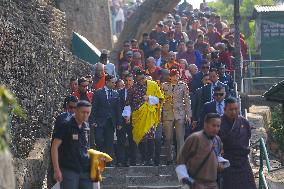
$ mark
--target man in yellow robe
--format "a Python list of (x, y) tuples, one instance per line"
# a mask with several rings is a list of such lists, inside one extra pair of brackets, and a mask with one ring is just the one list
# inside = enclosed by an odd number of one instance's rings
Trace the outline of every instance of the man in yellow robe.
[(155, 130), (160, 121), (161, 109), (161, 104), (164, 98), (159, 86), (155, 81), (146, 80), (144, 71), (138, 70), (136, 73), (136, 82), (133, 87), (129, 89), (126, 101), (126, 105), (122, 114), (126, 120), (126, 122), (132, 122), (133, 130), (133, 139), (138, 145), (142, 158), (142, 163), (145, 165), (153, 165), (153, 159)]

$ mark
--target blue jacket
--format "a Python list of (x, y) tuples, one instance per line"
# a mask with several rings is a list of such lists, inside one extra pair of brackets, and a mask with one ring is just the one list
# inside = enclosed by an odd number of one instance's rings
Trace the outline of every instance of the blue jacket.
[(113, 126), (115, 129), (117, 125), (121, 125), (122, 120), (121, 113), (121, 109), (119, 95), (117, 91), (113, 90), (111, 99), (107, 99), (105, 88), (101, 88), (101, 89), (95, 91), (94, 94), (92, 104), (92, 111), (89, 120), (90, 124), (96, 123), (98, 128), (99, 127), (105, 127), (106, 124), (108, 119), (112, 119)]
[(210, 101), (212, 102), (208, 102), (204, 104), (201, 112), (199, 127), (200, 130), (203, 129), (204, 125), (204, 120), (205, 116), (209, 113), (217, 113), (216, 108), (216, 101)]
[(203, 59), (201, 53), (197, 50), (195, 50), (195, 54), (196, 58), (195, 64), (198, 68), (199, 70), (201, 67), (201, 63)]

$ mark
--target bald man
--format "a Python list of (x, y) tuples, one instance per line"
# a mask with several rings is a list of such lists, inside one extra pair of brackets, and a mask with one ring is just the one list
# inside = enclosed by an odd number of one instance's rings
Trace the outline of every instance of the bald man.
[(155, 58), (151, 57), (149, 57), (148, 59), (147, 57), (146, 64), (148, 69), (146, 70), (146, 74), (150, 76), (151, 76), (154, 81), (158, 81), (160, 79), (160, 75), (159, 73), (161, 69), (160, 67), (156, 66), (155, 62)]
[(169, 54), (169, 62), (164, 65), (163, 68), (166, 69), (170, 70), (175, 69), (179, 69), (180, 67), (179, 63), (176, 61), (176, 53), (172, 51), (170, 51)]
[(106, 75), (104, 71), (104, 64), (100, 63), (96, 63), (94, 67), (94, 71), (93, 76), (94, 74), (93, 81), (93, 89), (96, 90), (104, 87), (105, 83), (105, 77)]

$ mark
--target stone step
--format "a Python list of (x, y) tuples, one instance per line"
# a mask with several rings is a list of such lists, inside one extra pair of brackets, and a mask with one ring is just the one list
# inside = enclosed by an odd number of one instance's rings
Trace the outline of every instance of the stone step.
[(139, 166), (121, 167), (106, 167), (102, 175), (104, 176), (102, 177), (116, 177), (135, 176), (154, 176), (172, 174), (170, 175), (175, 175), (175, 166), (173, 165), (168, 166), (162, 165), (164, 166)]
[(181, 187), (180, 185), (174, 186), (170, 186), (170, 185), (168, 186), (129, 186), (126, 188), (137, 189), (180, 189)]
[(119, 187), (138, 186), (163, 186), (179, 186), (179, 183), (176, 176), (168, 175), (163, 175), (153, 176), (149, 175), (151, 176), (135, 176), (115, 177), (110, 177), (104, 178), (101, 184), (102, 186), (109, 187), (114, 186)]
[(146, 186), (101, 186), (102, 189), (123, 189), (127, 188), (132, 189), (179, 189), (182, 187), (179, 185), (175, 185), (159, 186), (153, 186), (150, 185)]
[(153, 186), (178, 185), (178, 180), (176, 176), (168, 175), (161, 175), (157, 176), (127, 176), (126, 178), (126, 182), (128, 186), (136, 186), (143, 185), (141, 186), (147, 185), (145, 186), (149, 185)]
[(103, 180), (101, 184), (102, 188), (110, 189), (135, 188), (163, 188), (167, 189), (176, 188), (180, 188), (175, 171), (175, 165), (171, 165), (169, 166), (141, 166), (119, 167), (106, 167), (102, 175), (103, 175)]

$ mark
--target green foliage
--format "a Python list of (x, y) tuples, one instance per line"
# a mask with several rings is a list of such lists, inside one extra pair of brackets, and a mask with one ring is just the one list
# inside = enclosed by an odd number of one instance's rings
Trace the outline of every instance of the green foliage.
[(250, 36), (248, 36), (247, 41), (248, 45), (253, 52), (250, 53), (255, 54), (255, 21), (253, 20), (249, 22), (249, 24)]
[(6, 130), (8, 125), (9, 119), (9, 112), (16, 114), (22, 117), (24, 117), (24, 114), (21, 109), (17, 102), (17, 101), (13, 94), (9, 91), (3, 86), (0, 86), (0, 151), (3, 151), (7, 146), (7, 135)]
[(272, 136), (275, 141), (279, 146), (281, 151), (284, 152), (284, 124), (282, 111), (282, 107), (281, 105), (277, 105), (272, 112), (272, 121), (270, 126), (269, 129), (272, 135)]
[[(230, 23), (233, 23), (234, 7), (234, 0), (216, 0), (218, 1), (210, 2), (209, 1), (208, 6), (216, 11), (223, 19), (227, 19)], [(246, 19), (246, 18), (251, 16), (253, 12), (255, 4), (256, 5), (272, 5), (275, 3), (274, 0), (241, 0), (240, 8), (240, 12), (242, 19)]]
[(207, 3), (210, 8), (211, 8), (222, 17), (223, 20), (227, 20), (229, 23), (233, 23), (233, 12), (234, 8), (233, 4), (227, 4), (225, 3), (221, 0), (216, 0), (218, 1), (210, 2)]
[[(275, 4), (276, 0), (240, 0), (240, 12), (241, 18), (240, 31), (243, 33), (247, 34), (247, 27), (248, 27), (245, 21), (250, 19), (252, 15), (254, 8), (255, 5), (271, 5)], [(230, 23), (234, 23), (234, 0), (216, 0), (216, 1), (208, 3), (208, 6), (221, 16), (221, 18), (226, 20)], [(249, 22), (249, 30), (250, 28), (249, 34), (246, 38), (252, 54), (255, 54), (255, 46), (254, 42), (255, 36), (255, 25), (254, 20), (253, 22)]]

